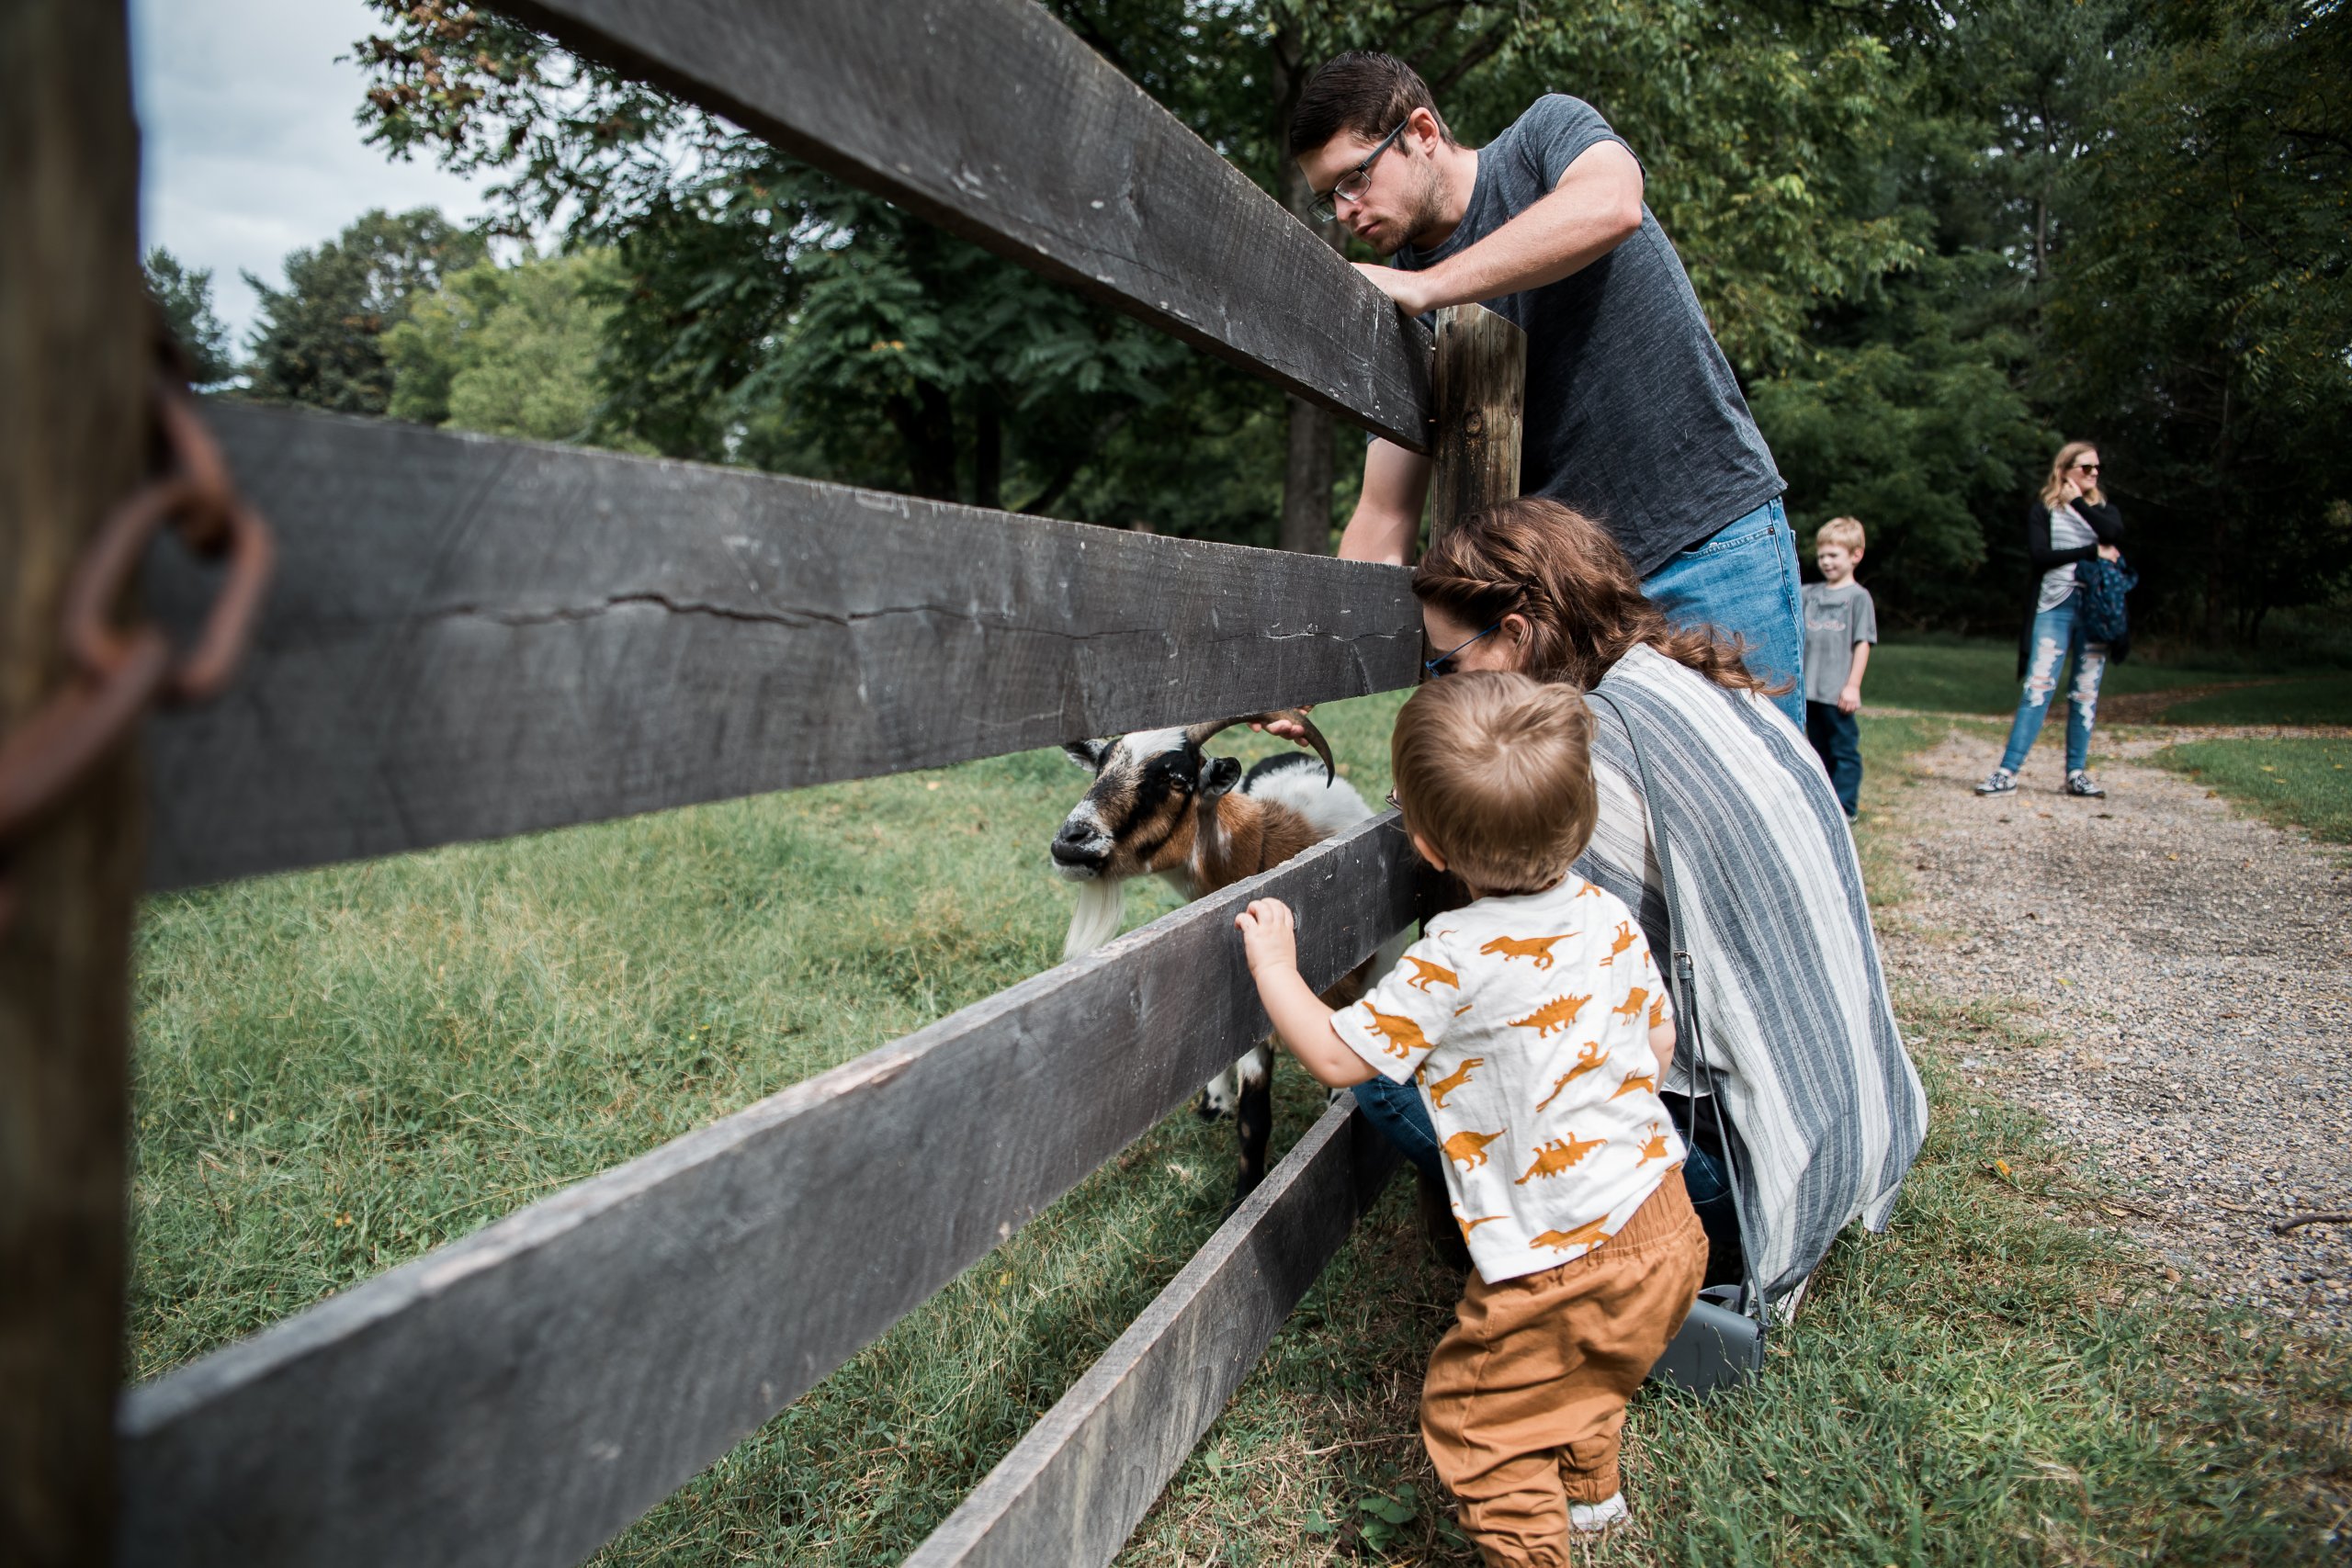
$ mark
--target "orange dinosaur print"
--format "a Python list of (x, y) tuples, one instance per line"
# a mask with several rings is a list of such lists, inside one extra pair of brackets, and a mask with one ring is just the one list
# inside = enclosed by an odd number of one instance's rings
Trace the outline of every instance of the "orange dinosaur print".
[(1530, 957), (1538, 970), (1547, 970), (1555, 963), (1550, 949), (1557, 942), (1578, 933), (1569, 932), (1548, 937), (1524, 939), (1501, 937), (1491, 940), (1479, 949), (1481, 954), (1500, 954), (1506, 963), (1514, 958)]
[(1626, 951), (1639, 939), (1631, 922), (1620, 921), (1612, 939), (1612, 944), (1610, 953), (1600, 961), (1600, 966), (1607, 966), (1612, 964), (1615, 957)]
[(1466, 1003), (1455, 1010), (1453, 1016), (1459, 1017), (1472, 1010), (1473, 1004)]
[(1652, 1122), (1648, 1127), (1649, 1136), (1645, 1144), (1637, 1168), (1654, 1157), (1665, 1157), (1668, 1152), (1668, 1142), (1659, 1129), (1659, 1122)]
[(1623, 1005), (1611, 1010), (1611, 1016), (1632, 1019), (1638, 1016), (1648, 998), (1648, 993), (1645, 988), (1638, 986), (1630, 988), (1626, 1000)]
[(1582, 881), (1573, 897), (1577, 898), (1600, 896), (1602, 890), (1596, 885), (1589, 881)]
[(1592, 998), (1588, 995), (1569, 995), (1548, 1001), (1526, 1018), (1509, 1021), (1512, 1027), (1532, 1027), (1536, 1029), (1539, 1040), (1572, 1024), (1581, 1010)]
[(1530, 1244), (1531, 1249), (1548, 1247), (1559, 1250), (1588, 1245), (1597, 1245), (1608, 1239), (1604, 1216), (1566, 1232), (1548, 1230), (1533, 1237)]
[(1508, 1217), (1504, 1215), (1481, 1216), (1476, 1219), (1471, 1219), (1464, 1216), (1457, 1210), (1454, 1214), (1457, 1224), (1465, 1243), (1468, 1239), (1471, 1232), (1479, 1225), (1499, 1220)]
[(1654, 1074), (1635, 1073), (1625, 1077), (1617, 1090), (1609, 1098), (1612, 1100), (1638, 1090), (1645, 1090), (1656, 1093), (1657, 1086)]
[(1415, 1022), (1409, 1018), (1382, 1014), (1366, 1004), (1365, 1010), (1373, 1020), (1375, 1032), (1384, 1038), (1384, 1050), (1402, 1059), (1410, 1055), (1416, 1051), (1428, 1050), (1429, 1044)]
[(1472, 1056), (1464, 1059), (1455, 1071), (1432, 1084), (1426, 1085), (1431, 1106), (1438, 1108), (1444, 1108), (1447, 1095), (1470, 1081), (1472, 1068), (1485, 1065), (1486, 1058)]
[(1605, 1139), (1578, 1140), (1571, 1133), (1566, 1139), (1548, 1139), (1535, 1147), (1536, 1158), (1526, 1173), (1515, 1180), (1514, 1185), (1523, 1185), (1532, 1179), (1555, 1176), (1572, 1168), (1593, 1150), (1606, 1143)]
[(1466, 1130), (1450, 1135), (1441, 1146), (1450, 1160), (1462, 1163), (1465, 1169), (1472, 1169), (1487, 1163), (1485, 1147), (1503, 1135), (1500, 1132), (1491, 1134)]
[(1413, 965), (1418, 974), (1406, 984), (1428, 993), (1432, 984), (1442, 984), (1453, 988), (1459, 988), (1458, 976), (1452, 970), (1408, 954), (1405, 961)]
[(1539, 1112), (1546, 1109), (1570, 1081), (1587, 1072), (1597, 1069), (1606, 1058), (1606, 1054), (1597, 1042), (1588, 1042), (1583, 1046), (1579, 1057), (1569, 1071), (1557, 1079), (1551, 1092), (1535, 1108)]
[(1666, 995), (1662, 992), (1651, 1000), (1648, 1020), (1649, 1028), (1655, 1029), (1667, 1021), (1665, 1014)]

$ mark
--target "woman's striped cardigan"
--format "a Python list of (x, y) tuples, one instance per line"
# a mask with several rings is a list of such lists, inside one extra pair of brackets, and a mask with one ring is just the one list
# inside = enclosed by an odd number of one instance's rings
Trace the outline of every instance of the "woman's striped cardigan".
[[(1637, 726), (1661, 799), (1652, 803), (1668, 832), (1708, 1056), (1731, 1113), (1752, 1267), (1769, 1300), (1795, 1288), (1852, 1219), (1881, 1230), (1926, 1132), (1927, 1100), (1894, 1021), (1850, 832), (1815, 756), (1803, 735), (1768, 701), (1727, 690), (1645, 646), (1620, 660), (1602, 683)], [(1595, 835), (1576, 870), (1634, 908), (1662, 964), (1673, 951), (1633, 750), (1616, 715), (1594, 703), (1593, 753), (1600, 807)], [(1679, 1041), (1667, 1089), (1690, 1092), (1691, 1051)]]

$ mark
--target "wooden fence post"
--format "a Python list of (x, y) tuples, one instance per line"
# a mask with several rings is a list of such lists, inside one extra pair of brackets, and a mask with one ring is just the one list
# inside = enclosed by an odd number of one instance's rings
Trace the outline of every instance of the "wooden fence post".
[(1523, 332), (1510, 321), (1477, 304), (1445, 307), (1438, 315), (1433, 389), (1436, 420), (1429, 517), (1429, 542), (1432, 545), (1460, 519), (1520, 494), (1526, 344)]
[[(129, 931), (142, 853), (135, 770), (127, 745), (101, 762), (0, 853), (11, 916), (0, 934), (0, 1541), (10, 1562), (86, 1565), (109, 1561), (115, 1516), (113, 1408), (119, 1390), (124, 1280)], [(124, 6), (82, 0), (24, 0), (0, 14), (0, 737), (13, 732), (61, 685), (60, 602), (69, 568), (105, 512), (141, 479), (153, 352), (137, 267), (137, 136), (130, 106)]]

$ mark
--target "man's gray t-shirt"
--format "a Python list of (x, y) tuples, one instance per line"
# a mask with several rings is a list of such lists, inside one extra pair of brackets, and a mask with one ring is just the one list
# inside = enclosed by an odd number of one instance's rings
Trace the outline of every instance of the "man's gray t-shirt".
[[(1521, 493), (1556, 500), (1603, 523), (1646, 577), (1676, 555), (1781, 493), (1785, 487), (1671, 244), (1645, 203), (1641, 228), (1605, 256), (1557, 282), (1485, 302), (1528, 333)], [(1592, 107), (1572, 96), (1547, 94), (1479, 153), (1475, 186), (1463, 220), (1442, 244), (1424, 253), (1404, 246), (1393, 265), (1419, 271), (1476, 243), (1551, 191), (1574, 159), (1600, 141), (1623, 142)]]
[(1877, 642), (1874, 604), (1869, 592), (1849, 577), (1844, 584), (1807, 583), (1800, 589), (1804, 624), (1804, 700), (1835, 705), (1851, 671), (1853, 645)]

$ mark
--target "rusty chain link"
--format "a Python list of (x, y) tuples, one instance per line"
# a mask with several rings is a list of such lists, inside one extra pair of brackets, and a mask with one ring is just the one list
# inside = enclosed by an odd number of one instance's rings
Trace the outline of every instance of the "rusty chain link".
[[(159, 371), (151, 390), (153, 415), (166, 459), (163, 472), (126, 496), (108, 513), (74, 564), (62, 597), (61, 632), (73, 673), (42, 706), (0, 741), (0, 934), (6, 934), (15, 909), (6, 867), (11, 843), (51, 809), (121, 740), (149, 706), (201, 703), (218, 694), (232, 674), (251, 631), (274, 559), (274, 545), (266, 525), (233, 487), (225, 462), (183, 386)], [(167, 522), (191, 552), (226, 566), (203, 626), (190, 649), (176, 657), (164, 632), (151, 622), (119, 627), (111, 622), (152, 540)]]

